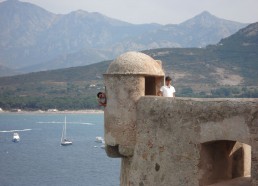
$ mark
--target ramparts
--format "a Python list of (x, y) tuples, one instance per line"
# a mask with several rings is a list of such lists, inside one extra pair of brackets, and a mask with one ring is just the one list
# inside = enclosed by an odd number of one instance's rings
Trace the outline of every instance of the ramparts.
[[(140, 64), (136, 64), (138, 69), (145, 73), (139, 73), (135, 70), (123, 74), (123, 70), (127, 72), (126, 67), (117, 74), (110, 72), (105, 75), (105, 80), (107, 100), (107, 106), (105, 109), (105, 129), (106, 151), (108, 156), (122, 158), (121, 179), (121, 186), (185, 186), (228, 185), (233, 181), (235, 186), (240, 185), (258, 186), (258, 99), (208, 99), (186, 98), (167, 98), (155, 96), (157, 91), (164, 81), (164, 75), (161, 70), (154, 71), (158, 73), (148, 74), (148, 59), (153, 64), (157, 63), (156, 68), (162, 69), (160, 62), (156, 62), (140, 53), (127, 53), (125, 57), (129, 60), (134, 59), (133, 63), (137, 63), (137, 56), (142, 58)], [(140, 69), (139, 66), (146, 58), (145, 66)], [(115, 63), (120, 63), (123, 56)]]

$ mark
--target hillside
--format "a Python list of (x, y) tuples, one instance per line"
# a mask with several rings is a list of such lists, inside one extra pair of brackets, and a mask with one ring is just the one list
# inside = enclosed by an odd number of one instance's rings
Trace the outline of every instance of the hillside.
[[(216, 45), (211, 45), (204, 48), (170, 48), (147, 50), (143, 52), (163, 62), (163, 67), (167, 75), (171, 75), (173, 79), (173, 83), (177, 91), (176, 96), (209, 97), (258, 97), (258, 28), (258, 23), (254, 23), (242, 29), (228, 38), (223, 39)], [(96, 92), (104, 90), (103, 79), (102, 75), (106, 70), (111, 61), (105, 61), (100, 63), (84, 66), (48, 71), (38, 72), (10, 77), (4, 77), (0, 78), (0, 107), (6, 109), (14, 108), (35, 109), (46, 109), (50, 108), (67, 109), (74, 109), (97, 108), (96, 99)]]
[[(110, 18), (98, 13), (91, 13), (86, 11), (80, 10), (65, 14), (54, 14), (32, 4), (15, 0), (8, 0), (0, 3), (0, 64), (2, 68), (9, 69), (9, 75), (55, 69), (81, 66), (95, 63), (100, 61), (112, 59), (120, 54), (130, 50), (138, 51), (147, 49), (179, 47), (203, 47), (209, 44), (215, 44), (222, 38), (229, 36), (247, 25), (218, 18), (207, 12), (203, 12), (196, 16), (180, 24), (176, 25), (142, 24), (137, 25)], [(5, 76), (6, 72), (0, 69), (0, 76)]]

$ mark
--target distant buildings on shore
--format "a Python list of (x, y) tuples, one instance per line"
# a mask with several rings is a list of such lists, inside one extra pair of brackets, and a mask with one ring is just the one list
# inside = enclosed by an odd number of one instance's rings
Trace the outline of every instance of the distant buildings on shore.
[(10, 112), (21, 112), (23, 110), (19, 109), (11, 109)]
[(58, 112), (58, 109), (48, 109), (47, 112)]
[[(1, 108), (0, 107), (0, 112), (8, 111), (9, 112), (22, 112), (22, 109), (16, 109), (4, 110)], [(56, 109), (48, 109), (47, 112), (57, 112), (60, 110)], [(39, 110), (37, 111), (39, 112), (43, 112), (45, 111)]]

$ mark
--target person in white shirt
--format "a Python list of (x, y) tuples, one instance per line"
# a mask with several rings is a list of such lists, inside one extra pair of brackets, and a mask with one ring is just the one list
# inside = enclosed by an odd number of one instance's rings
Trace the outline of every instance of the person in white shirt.
[(176, 92), (174, 87), (171, 85), (171, 81), (172, 81), (171, 77), (167, 76), (165, 79), (165, 85), (161, 87), (159, 92), (158, 93), (159, 96), (167, 97), (171, 97), (175, 98), (175, 92)]

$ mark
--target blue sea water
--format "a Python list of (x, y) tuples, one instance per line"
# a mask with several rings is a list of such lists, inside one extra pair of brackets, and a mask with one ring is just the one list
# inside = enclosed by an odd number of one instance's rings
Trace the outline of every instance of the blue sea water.
[[(100, 148), (101, 144), (95, 142), (95, 136), (104, 136), (103, 114), (29, 114), (7, 113), (0, 113), (0, 186), (74, 186), (119, 186), (120, 164), (121, 159), (114, 159), (107, 157), (104, 149)], [(69, 146), (60, 146), (60, 141), (64, 119), (65, 115), (67, 119), (67, 136), (73, 141), (73, 145)], [(12, 142), (13, 130), (18, 130), (21, 140), (17, 143)]]

